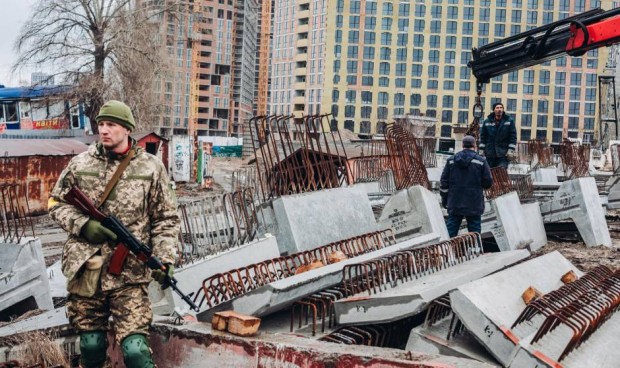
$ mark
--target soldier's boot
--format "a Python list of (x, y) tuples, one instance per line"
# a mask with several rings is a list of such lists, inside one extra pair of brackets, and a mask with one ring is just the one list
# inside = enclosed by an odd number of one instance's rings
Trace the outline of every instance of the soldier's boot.
[(121, 344), (124, 358), (124, 362), (127, 368), (151, 368), (155, 366), (152, 360), (151, 352), (149, 346), (146, 336), (142, 334), (133, 334), (124, 338)]
[(83, 368), (100, 368), (104, 366), (107, 356), (107, 334), (103, 331), (91, 331), (80, 333), (80, 353), (81, 351), (80, 363)]

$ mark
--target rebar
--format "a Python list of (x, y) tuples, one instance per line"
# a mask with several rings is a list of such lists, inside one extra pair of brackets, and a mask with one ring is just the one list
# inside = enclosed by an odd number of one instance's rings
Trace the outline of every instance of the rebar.
[(293, 121), (297, 129), (293, 132), (289, 129), (290, 121), (295, 116), (287, 115), (256, 116), (250, 119), (250, 130), (254, 150), (256, 154), (256, 162), (263, 201), (284, 195), (304, 193), (324, 189), (338, 188), (345, 184), (349, 184), (349, 178), (346, 152), (339, 132), (324, 131), (325, 120), (329, 121), (330, 113), (321, 115), (307, 115)]
[(182, 222), (181, 236), (184, 246), (183, 263), (252, 242), (258, 235), (258, 225), (257, 210), (254, 203), (254, 195), (251, 189), (247, 188), (233, 192), (180, 203), (178, 208)]
[(271, 282), (295, 275), (302, 266), (307, 266), (317, 261), (325, 265), (329, 264), (329, 255), (335, 252), (343, 252), (347, 259), (395, 244), (395, 239), (392, 229), (374, 232), (328, 244), (312, 250), (272, 259), (215, 275), (203, 280), (201, 288), (195, 294), (194, 303), (200, 298), (199, 307), (204, 303), (210, 308), (232, 299)]
[(415, 249), (400, 251), (384, 257), (360, 263), (346, 265), (343, 269), (342, 283), (346, 296), (350, 296), (366, 292), (371, 295), (401, 284), (477, 257), (482, 254), (480, 235), (476, 233), (468, 233), (440, 243)]
[(553, 158), (553, 151), (546, 141), (538, 140), (530, 140), (527, 144), (530, 155), (530, 165), (532, 169), (549, 167), (554, 165)]
[(391, 171), (394, 179), (395, 186), (397, 190), (405, 189), (415, 185), (420, 185), (430, 190), (430, 184), (421, 151), (416, 141), (416, 137), (408, 131), (403, 128), (401, 124), (389, 124), (385, 132), (391, 167)]
[(534, 193), (533, 180), (530, 174), (524, 174), (522, 175), (513, 175), (510, 180), (512, 186), (517, 193), (521, 203), (525, 203), (534, 200)]
[(542, 324), (533, 338), (531, 344), (534, 344), (543, 338), (546, 334), (550, 333), (557, 327), (562, 324), (570, 328), (573, 333), (572, 337), (563, 350), (558, 359), (559, 362), (573, 350), (578, 347), (584, 342), (603, 324), (616, 312), (620, 306), (620, 269), (602, 280), (598, 284), (579, 296), (568, 304), (549, 315)]
[(508, 175), (507, 169), (503, 167), (496, 167), (491, 169), (493, 181), (491, 188), (485, 190), (486, 197), (490, 200), (494, 199), (500, 196), (514, 191), (513, 185)]
[(571, 142), (565, 138), (560, 148), (560, 155), (562, 160), (564, 171), (566, 176), (571, 179), (590, 176), (589, 175), (590, 146)]
[(31, 230), (32, 236), (35, 236), (34, 227), (32, 220), (27, 214), (30, 213), (27, 197), (24, 193), (23, 187), (15, 183), (5, 183), (0, 185), (0, 241), (19, 244), (22, 238), (27, 236), (28, 230)]

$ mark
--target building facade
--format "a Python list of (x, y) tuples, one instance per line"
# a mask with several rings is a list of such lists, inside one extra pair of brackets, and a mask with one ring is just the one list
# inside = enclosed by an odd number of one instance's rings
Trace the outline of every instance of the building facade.
[[(181, 2), (180, 11), (173, 15), (160, 14), (156, 21), (160, 28), (157, 35), (167, 50), (171, 65), (169, 71), (161, 76), (156, 86), (156, 90), (163, 108), (159, 121), (160, 133), (167, 137), (173, 134), (207, 136), (233, 136), (238, 137), (242, 135), (243, 120), (249, 118), (253, 113), (253, 106), (255, 77), (254, 73), (256, 58), (256, 29), (258, 25), (258, 13), (260, 9), (256, 0), (190, 0)], [(165, 2), (144, 2), (152, 7), (170, 6)]]
[[(471, 49), (598, 7), (610, 9), (611, 1), (583, 0), (415, 0), (407, 1), (379, 0), (275, 0), (274, 16), (270, 113), (288, 114), (332, 113), (331, 128), (344, 128), (363, 135), (377, 134), (395, 116), (406, 114), (422, 115), (437, 118), (436, 136), (450, 138), (454, 124), (469, 124), (472, 120), (471, 109), (475, 101), (475, 79), (467, 65), (471, 58)], [(558, 144), (565, 137), (579, 137), (587, 141), (593, 138), (597, 108), (597, 75), (601, 73), (607, 59), (607, 49), (601, 48), (575, 58), (566, 56), (547, 63), (494, 78), (483, 90), (485, 114), (490, 112), (491, 104), (500, 100), (517, 123), (519, 141), (539, 138)]]

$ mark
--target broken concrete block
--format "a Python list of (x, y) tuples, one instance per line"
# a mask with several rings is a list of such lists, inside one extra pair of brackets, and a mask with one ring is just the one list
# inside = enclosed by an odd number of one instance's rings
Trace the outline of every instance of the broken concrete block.
[(447, 240), (449, 237), (443, 216), (441, 207), (436, 195), (422, 186), (418, 185), (396, 192), (386, 203), (378, 221), (382, 228), (392, 228), (395, 232), (396, 239), (403, 240), (416, 236), (432, 233), (437, 233), (441, 234), (441, 240)]
[(532, 334), (536, 328), (528, 329), (510, 329), (526, 306), (521, 296), (522, 292), (529, 287), (533, 286), (542, 293), (546, 294), (563, 286), (561, 278), (565, 273), (572, 270), (578, 275), (583, 274), (557, 251), (556, 251), (514, 266), (507, 269), (461, 286), (450, 293), (451, 308), (465, 326), (488, 351), (504, 366), (509, 366), (519, 348), (519, 342)]
[(273, 210), (273, 219), (277, 224), (275, 233), (281, 254), (286, 255), (311, 250), (326, 244), (379, 230), (367, 194), (360, 188), (348, 187), (284, 196), (275, 199), (270, 203)]
[(235, 335), (242, 336), (253, 336), (257, 332), (261, 322), (261, 319), (256, 317), (246, 315), (232, 311), (222, 311), (214, 314), (212, 321), (212, 328), (221, 331), (227, 331)]
[(53, 309), (53, 305), (40, 238), (29, 238), (20, 244), (0, 243), (0, 314), (5, 316), (20, 315), (28, 311), (36, 309), (49, 310)]
[(611, 239), (605, 216), (605, 212), (598, 191), (594, 177), (586, 177), (569, 180), (562, 182), (560, 187), (554, 195), (553, 199), (541, 203), (541, 212), (545, 223), (556, 222), (571, 218), (576, 225), (582, 238), (587, 246), (591, 247), (596, 246), (611, 246)]

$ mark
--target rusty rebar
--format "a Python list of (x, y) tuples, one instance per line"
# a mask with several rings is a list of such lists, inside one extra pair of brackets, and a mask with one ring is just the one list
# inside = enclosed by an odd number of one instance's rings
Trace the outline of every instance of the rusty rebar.
[(531, 344), (534, 344), (542, 339), (546, 334), (550, 333), (557, 327), (562, 324), (570, 328), (573, 333), (570, 340), (564, 348), (558, 359), (559, 362), (573, 350), (578, 347), (585, 341), (604, 323), (617, 311), (620, 305), (620, 270), (614, 272), (585, 293), (581, 294), (567, 305), (559, 309), (548, 316), (542, 324), (533, 338)]
[(0, 230), (1, 240), (5, 242), (20, 243), (21, 239), (25, 237), (30, 230), (33, 236), (35, 236), (33, 220), (27, 215), (30, 213), (27, 196), (21, 185), (14, 183), (0, 183)]
[(560, 147), (560, 155), (562, 160), (564, 171), (566, 176), (571, 179), (590, 176), (589, 175), (590, 146), (588, 145), (570, 142), (569, 140), (565, 139)]
[(496, 167), (491, 169), (491, 173), (493, 178), (493, 183), (491, 188), (485, 190), (486, 197), (490, 200), (494, 199), (500, 196), (514, 191), (513, 184), (508, 175), (507, 169), (503, 167)]
[(348, 258), (363, 254), (395, 244), (395, 239), (392, 229), (381, 231), (373, 232), (352, 238), (328, 244), (312, 250), (293, 254), (268, 260), (226, 272), (217, 274), (203, 280), (201, 288), (195, 293), (194, 302), (198, 302), (200, 307), (205, 301), (209, 309), (213, 307), (271, 282), (295, 275), (303, 266), (308, 266), (314, 262), (321, 262), (322, 266), (330, 263), (329, 255), (337, 251), (342, 252)]
[(482, 255), (480, 236), (476, 233), (467, 233), (440, 243), (415, 249), (399, 251), (384, 257), (355, 264), (348, 264), (343, 269), (342, 283), (346, 296), (350, 296), (366, 292), (371, 295), (386, 289), (438, 271), (476, 257)]
[(430, 184), (421, 151), (418, 147), (415, 136), (405, 129), (399, 124), (391, 124), (387, 126), (385, 133), (390, 160), (391, 170), (396, 189), (401, 190), (416, 185), (420, 185), (428, 189), (430, 188)]

